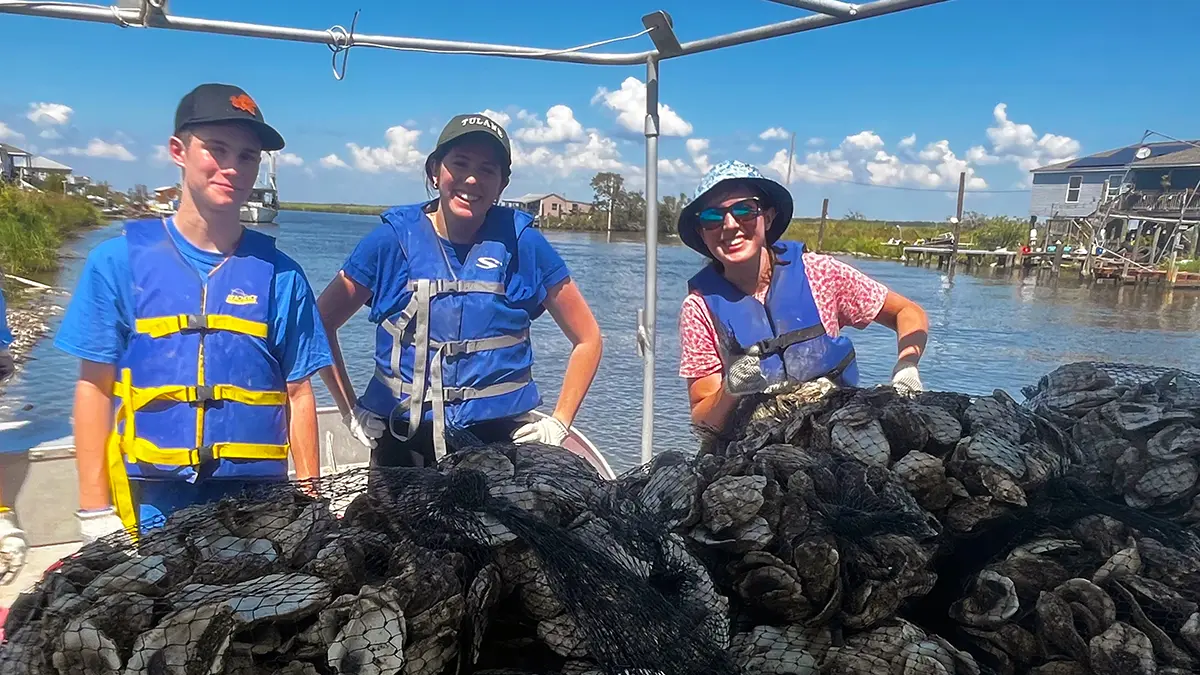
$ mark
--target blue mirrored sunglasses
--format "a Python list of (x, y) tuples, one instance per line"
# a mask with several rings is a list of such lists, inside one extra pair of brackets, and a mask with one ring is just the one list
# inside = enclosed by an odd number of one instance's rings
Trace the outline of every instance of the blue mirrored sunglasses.
[(748, 224), (762, 214), (762, 208), (757, 199), (749, 198), (735, 203), (727, 207), (711, 207), (701, 210), (697, 215), (700, 227), (704, 229), (715, 229), (720, 227), (724, 221), (726, 214), (732, 214), (736, 221), (741, 224)]

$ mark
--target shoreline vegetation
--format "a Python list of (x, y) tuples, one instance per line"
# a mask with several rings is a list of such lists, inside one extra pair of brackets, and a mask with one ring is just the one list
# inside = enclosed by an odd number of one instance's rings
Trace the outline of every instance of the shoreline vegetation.
[(100, 211), (84, 198), (43, 192), (26, 191), (0, 184), (0, 273), (0, 277), (7, 305), (7, 320), (14, 339), (10, 350), (19, 371), (29, 352), (48, 330), (48, 318), (61, 310), (51, 298), (64, 292), (53, 288), (34, 287), (2, 276), (6, 274), (25, 277), (50, 284), (61, 263), (60, 249), (65, 242), (85, 231), (101, 225), (105, 221)]
[[(920, 239), (928, 239), (952, 230), (951, 224), (926, 221), (888, 221), (870, 220), (851, 212), (844, 218), (827, 218), (822, 244), (822, 252), (864, 257), (898, 260), (902, 254), (902, 247), (886, 244), (890, 239), (899, 239), (910, 245)], [(962, 237), (971, 247), (994, 248), (1019, 245), (1028, 235), (1029, 224), (1023, 219), (1005, 216), (989, 216), (971, 213), (964, 215)], [(608, 225), (604, 205), (599, 203), (592, 213), (543, 218), (538, 226), (544, 230), (586, 232), (606, 232)], [(281, 202), (281, 210), (358, 215), (377, 215), (389, 207), (372, 205)], [(613, 232), (632, 233), (644, 231), (644, 202), (623, 206), (619, 203), (614, 211)], [(815, 249), (818, 240), (820, 218), (793, 218), (784, 238), (804, 241), (809, 249)], [(660, 233), (674, 236), (680, 198), (668, 197), (660, 207)]]
[[(841, 219), (827, 218), (820, 252), (897, 260), (903, 256), (903, 247), (887, 243), (897, 238), (907, 244), (951, 232), (952, 226), (947, 222), (870, 220), (852, 209)], [(615, 172), (598, 172), (590, 181), (593, 197), (590, 211), (540, 217), (537, 227), (544, 230), (598, 232), (636, 233), (645, 231), (646, 200), (642, 192), (625, 188), (624, 176)], [(994, 216), (971, 212), (964, 214), (960, 236), (965, 247), (990, 249), (1019, 246), (1029, 237), (1029, 223), (1023, 218), (999, 215)], [(359, 215), (377, 215), (390, 207), (352, 204), (325, 204), (282, 201), (279, 208), (286, 210)], [(658, 207), (658, 231), (664, 235), (677, 235), (677, 223), (680, 212), (690, 199), (687, 194), (667, 195), (660, 197)], [(817, 250), (820, 218), (793, 218), (784, 236), (789, 239), (802, 240), (810, 250)]]

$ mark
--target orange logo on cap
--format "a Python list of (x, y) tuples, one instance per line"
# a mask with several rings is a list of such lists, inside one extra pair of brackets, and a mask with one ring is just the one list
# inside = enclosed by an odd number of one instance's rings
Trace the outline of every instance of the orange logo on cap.
[(241, 94), (230, 98), (231, 105), (235, 108), (242, 110), (252, 115), (256, 114), (257, 106), (254, 100), (246, 94)]

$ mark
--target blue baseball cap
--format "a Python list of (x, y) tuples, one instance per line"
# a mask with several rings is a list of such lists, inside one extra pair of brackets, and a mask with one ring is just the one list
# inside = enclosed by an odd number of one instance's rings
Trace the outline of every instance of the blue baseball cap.
[(782, 184), (767, 178), (755, 166), (736, 160), (728, 160), (712, 167), (702, 178), (691, 199), (680, 212), (677, 228), (680, 238), (687, 246), (709, 258), (714, 257), (702, 239), (697, 224), (698, 214), (706, 196), (717, 187), (728, 182), (742, 182), (752, 185), (764, 193), (768, 202), (765, 206), (773, 207), (776, 212), (774, 220), (768, 225), (765, 238), (768, 245), (775, 243), (786, 230), (791, 220), (793, 209), (793, 199), (789, 192)]

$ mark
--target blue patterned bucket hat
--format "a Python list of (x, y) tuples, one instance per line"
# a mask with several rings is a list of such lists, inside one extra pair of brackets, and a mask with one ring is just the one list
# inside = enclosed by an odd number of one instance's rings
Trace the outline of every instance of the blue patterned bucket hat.
[(774, 220), (768, 224), (765, 238), (768, 245), (775, 243), (786, 230), (791, 220), (793, 209), (793, 201), (789, 191), (781, 184), (765, 177), (755, 166), (736, 160), (730, 160), (715, 165), (704, 175), (687, 205), (681, 210), (677, 227), (681, 239), (687, 246), (709, 258), (713, 257), (701, 237), (697, 221), (697, 216), (704, 199), (714, 188), (728, 181), (733, 181), (749, 183), (764, 193), (768, 202), (777, 211)]

